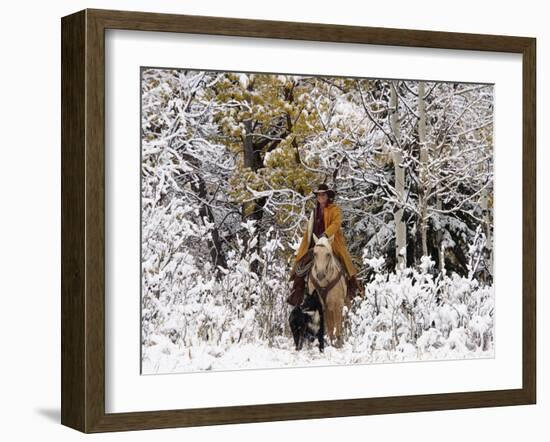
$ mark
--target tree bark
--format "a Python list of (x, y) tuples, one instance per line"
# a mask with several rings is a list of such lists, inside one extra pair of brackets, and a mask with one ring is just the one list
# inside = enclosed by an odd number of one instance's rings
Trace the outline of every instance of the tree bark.
[(394, 216), (396, 235), (396, 267), (405, 266), (407, 261), (406, 258), (406, 225), (403, 219), (404, 210), (401, 201), (405, 202), (405, 177), (404, 168), (402, 164), (403, 156), (398, 143), (400, 136), (400, 123), (398, 115), (397, 94), (394, 83), (392, 82), (390, 100), (391, 114), (390, 121), (394, 138), (394, 144), (392, 152), (395, 174), (395, 188), (399, 200), (398, 205), (394, 211)]
[(422, 252), (422, 256), (428, 256), (427, 238), (428, 218), (428, 204), (429, 190), (427, 176), (427, 169), (428, 153), (426, 143), (426, 117), (424, 96), (425, 92), (424, 82), (420, 81), (418, 85), (418, 107), (419, 119), (418, 126), (419, 148), (420, 174), (419, 180), (420, 180), (419, 198), (420, 210), (420, 228), (421, 232)]
[[(445, 265), (445, 248), (442, 242), (442, 231), (438, 229), (436, 236), (436, 243), (439, 251), (439, 255), (438, 259), (439, 263), (439, 272), (444, 275), (446, 274)], [(441, 199), (438, 194), (436, 198), (436, 208), (441, 211), (442, 208), (442, 203)]]
[[(218, 266), (227, 269), (227, 262), (223, 251), (221, 238), (217, 227), (214, 227), (211, 232), (211, 237), (208, 241), (210, 253), (213, 265), (217, 270)], [(193, 189), (202, 201), (206, 200), (208, 196), (206, 186), (203, 179), (199, 176), (195, 176), (199, 183), (193, 182), (192, 185)], [(215, 224), (215, 219), (212, 210), (206, 204), (201, 204), (199, 211), (200, 218), (202, 219), (206, 218), (209, 223)]]
[[(245, 131), (246, 131), (243, 144), (244, 162), (244, 167), (249, 168), (255, 173), (259, 170), (262, 165), (261, 150), (265, 143), (260, 146), (255, 144), (253, 135), (254, 127), (252, 119), (244, 121)], [(242, 206), (242, 214), (243, 220), (248, 219), (252, 219), (256, 221), (256, 226), (259, 234), (260, 223), (263, 217), (263, 207), (266, 201), (266, 198), (261, 198), (253, 200), (249, 203), (251, 207)], [(250, 266), (251, 271), (259, 275), (260, 272), (259, 263), (256, 259)], [(254, 249), (259, 256), (260, 251), (260, 241), (259, 238)], [(244, 215), (251, 210), (252, 212), (248, 215)], [(251, 250), (248, 251), (250, 254)]]

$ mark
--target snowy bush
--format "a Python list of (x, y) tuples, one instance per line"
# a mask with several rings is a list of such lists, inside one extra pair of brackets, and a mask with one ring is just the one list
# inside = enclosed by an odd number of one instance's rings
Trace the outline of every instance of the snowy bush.
[(377, 271), (371, 281), (365, 285), (365, 298), (356, 297), (349, 315), (346, 330), (348, 340), (354, 351), (362, 352), (367, 349), (372, 352), (383, 351), (390, 353), (400, 353), (405, 358), (414, 354), (413, 347), (427, 358), (432, 354), (459, 357), (469, 352), (486, 352), (493, 348), (494, 295), (492, 286), (480, 286), (478, 282), (454, 273), (450, 276), (435, 277), (429, 272), (432, 264), (426, 256), (417, 270), (410, 268), (390, 273)]
[[(228, 268), (219, 281), (212, 281), (205, 270), (189, 269), (189, 260), (179, 260), (185, 271), (180, 272), (177, 295), (162, 289), (165, 283), (160, 279), (150, 286), (162, 294), (159, 298), (151, 295), (147, 309), (143, 310), (145, 342), (145, 364), (151, 371), (212, 369), (216, 367), (259, 367), (314, 363), (321, 356), (313, 347), (299, 355), (294, 352), (287, 321), (290, 308), (284, 301), (289, 288), (285, 278), (285, 264), (275, 258), (275, 252), (280, 245), (275, 235), (261, 247), (261, 254), (256, 257), (264, 264), (262, 278), (250, 271), (251, 259), (240, 255), (251, 243), (239, 241), (241, 249), (229, 255)], [(492, 355), (494, 343), (494, 295), (492, 286), (480, 286), (478, 282), (455, 274), (435, 278), (429, 271), (430, 265), (422, 265), (417, 269), (408, 268), (394, 272), (378, 271), (365, 286), (365, 296), (355, 298), (346, 316), (345, 329), (345, 345), (340, 354), (331, 360), (336, 363), (447, 359)], [(263, 354), (269, 347), (273, 353)]]

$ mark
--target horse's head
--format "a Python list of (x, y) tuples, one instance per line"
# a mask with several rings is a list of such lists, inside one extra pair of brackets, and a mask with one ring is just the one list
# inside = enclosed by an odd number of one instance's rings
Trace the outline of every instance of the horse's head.
[(313, 233), (314, 245), (314, 250), (313, 248), (314, 257), (313, 268), (315, 277), (319, 281), (321, 281), (330, 275), (331, 266), (333, 265), (333, 257), (332, 244), (334, 239), (334, 235), (328, 238), (326, 237), (319, 238)]

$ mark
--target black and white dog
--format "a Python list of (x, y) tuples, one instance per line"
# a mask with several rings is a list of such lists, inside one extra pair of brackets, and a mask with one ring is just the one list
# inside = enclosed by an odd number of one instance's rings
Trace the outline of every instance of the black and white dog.
[(302, 349), (304, 340), (307, 339), (312, 343), (317, 337), (320, 352), (324, 352), (324, 321), (323, 308), (316, 290), (310, 295), (306, 293), (302, 304), (295, 306), (291, 312), (289, 318), (289, 323), (293, 336), (297, 351)]

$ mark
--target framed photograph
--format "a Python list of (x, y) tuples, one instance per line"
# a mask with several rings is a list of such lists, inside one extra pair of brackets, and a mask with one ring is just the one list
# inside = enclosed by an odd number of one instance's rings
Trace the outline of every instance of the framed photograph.
[(86, 9), (62, 19), (62, 423), (85, 433), (530, 404), (536, 402), (536, 42), (534, 38)]

